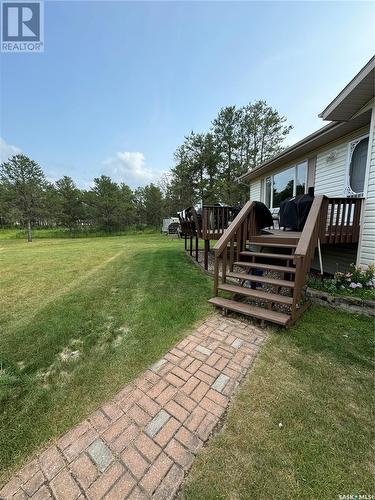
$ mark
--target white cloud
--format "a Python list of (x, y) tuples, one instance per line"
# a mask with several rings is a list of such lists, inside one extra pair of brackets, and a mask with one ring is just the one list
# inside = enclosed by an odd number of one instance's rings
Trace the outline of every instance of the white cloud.
[(21, 150), (17, 147), (16, 146), (7, 144), (5, 140), (4, 139), (0, 137), (0, 162), (2, 162), (6, 161), (10, 157), (21, 152)]
[(133, 187), (142, 186), (158, 180), (160, 176), (160, 172), (155, 171), (146, 166), (144, 154), (140, 152), (128, 152), (119, 152), (113, 157), (109, 158), (103, 162), (106, 168), (106, 172), (115, 182), (123, 182)]

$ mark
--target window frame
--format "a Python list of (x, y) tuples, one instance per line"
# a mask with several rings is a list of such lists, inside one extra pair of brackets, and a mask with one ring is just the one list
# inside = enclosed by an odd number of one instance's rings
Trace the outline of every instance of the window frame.
[(302, 164), (306, 164), (306, 172), (304, 181), (305, 185), (304, 195), (308, 192), (307, 184), (308, 176), (308, 158), (305, 159), (281, 169), (273, 172), (269, 175), (266, 175), (263, 179), (264, 190), (263, 191), (263, 201), (266, 205), (266, 191), (267, 179), (271, 177), (270, 205), (269, 209), (280, 208), (278, 207), (273, 207), (273, 177), (278, 174), (290, 169), (294, 168), (293, 192), (293, 197), (297, 196), (296, 195), (297, 185), (297, 167)]
[[(353, 191), (351, 187), (350, 180), (350, 167), (353, 154), (357, 145), (363, 140), (367, 138), (369, 139), (369, 133), (352, 140), (348, 142), (347, 147), (346, 171), (345, 178), (344, 196), (351, 197), (364, 197), (364, 191), (358, 193)], [(366, 179), (367, 167), (369, 156), (370, 140), (368, 148), (365, 169), (365, 171), (364, 188), (366, 184)]]

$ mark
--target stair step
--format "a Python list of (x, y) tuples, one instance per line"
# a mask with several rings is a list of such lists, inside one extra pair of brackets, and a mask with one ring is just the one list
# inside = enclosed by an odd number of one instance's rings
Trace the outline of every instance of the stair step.
[(268, 264), (264, 264), (249, 262), (241, 261), (234, 262), (234, 266), (235, 265), (248, 268), (254, 268), (258, 269), (275, 271), (282, 272), (295, 273), (296, 269), (292, 267), (286, 266), (280, 266)]
[(295, 284), (294, 282), (280, 279), (266, 277), (260, 276), (251, 275), (244, 273), (229, 272), (225, 275), (228, 277), (244, 280), (255, 282), (268, 284), (290, 288), (294, 288)]
[(239, 294), (250, 297), (272, 302), (275, 302), (287, 305), (292, 305), (293, 301), (292, 297), (271, 293), (265, 292), (260, 290), (252, 289), (226, 283), (219, 285), (219, 289), (225, 291)]
[(213, 305), (220, 307), (225, 308), (238, 313), (279, 324), (285, 326), (290, 320), (290, 315), (263, 308), (241, 303), (236, 301), (219, 297), (215, 297), (208, 300)]
[(241, 256), (254, 257), (271, 258), (283, 260), (293, 260), (294, 256), (289, 254), (278, 254), (268, 253), (258, 252), (244, 251), (239, 253)]
[(264, 247), (286, 248), (293, 248), (297, 247), (298, 242), (284, 243), (278, 243), (273, 241), (275, 240), (269, 241), (263, 241), (265, 240), (259, 241), (255, 241), (253, 240), (248, 243), (251, 245), (256, 245)]

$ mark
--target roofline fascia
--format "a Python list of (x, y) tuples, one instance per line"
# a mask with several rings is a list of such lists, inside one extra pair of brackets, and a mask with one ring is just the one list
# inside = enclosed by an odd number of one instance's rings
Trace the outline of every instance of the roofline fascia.
[(324, 120), (328, 118), (325, 118), (345, 99), (350, 93), (375, 67), (375, 56), (373, 56), (366, 64), (354, 77), (341, 91), (326, 107), (318, 116)]

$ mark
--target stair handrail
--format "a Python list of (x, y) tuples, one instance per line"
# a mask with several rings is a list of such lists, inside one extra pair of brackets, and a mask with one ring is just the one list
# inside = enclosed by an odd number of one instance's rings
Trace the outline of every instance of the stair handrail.
[(237, 239), (236, 243), (237, 247), (237, 252), (239, 255), (239, 247), (245, 245), (247, 240), (249, 226), (252, 225), (250, 217), (254, 217), (255, 213), (253, 211), (255, 207), (255, 202), (248, 201), (241, 210), (214, 246), (214, 253), (215, 257), (214, 264), (214, 295), (216, 296), (218, 292), (219, 274), (219, 260), (221, 257), (222, 263), (222, 282), (225, 283), (227, 266), (227, 252), (229, 242), (230, 244), (230, 262), (229, 266), (232, 271), (233, 267), (234, 241)]
[(250, 201), (246, 202), (246, 203), (220, 238), (215, 245), (213, 249), (216, 257), (219, 257), (227, 246), (228, 243), (243, 222), (253, 209), (255, 206), (255, 202)]
[[(320, 224), (320, 215), (322, 207), (324, 202), (325, 196), (318, 196), (314, 198), (314, 199), (307, 218), (302, 232), (294, 254), (296, 256), (303, 256), (307, 255), (308, 251), (313, 243), (315, 250), (316, 243), (319, 236), (319, 230), (316, 234), (316, 226)], [(316, 236), (316, 242), (314, 237), (314, 236)]]
[(310, 268), (321, 231), (321, 225), (326, 223), (324, 215), (326, 213), (327, 201), (327, 197), (323, 196), (317, 196), (314, 199), (294, 254), (294, 261), (296, 266), (295, 285), (293, 296), (292, 312), (291, 313), (293, 322), (296, 317), (306, 276)]

